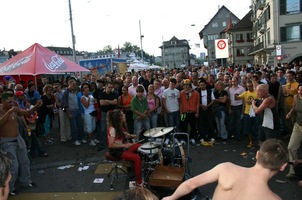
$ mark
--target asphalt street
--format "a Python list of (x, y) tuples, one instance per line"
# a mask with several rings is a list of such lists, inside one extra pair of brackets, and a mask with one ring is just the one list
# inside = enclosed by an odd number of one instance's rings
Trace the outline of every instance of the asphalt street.
[[(54, 129), (51, 134), (57, 141), (52, 145), (42, 145), (49, 155), (48, 157), (39, 157), (33, 158), (33, 162), (31, 166), (31, 172), (32, 180), (38, 183), (38, 187), (34, 188), (21, 188), (17, 186), (21, 193), (16, 196), (9, 198), (15, 200), (25, 200), (24, 195), (31, 196), (47, 194), (48, 198), (38, 198), (41, 199), (57, 199), (58, 194), (67, 193), (69, 197), (65, 199), (76, 199), (74, 194), (83, 193), (93, 193), (95, 194), (105, 192), (120, 192), (129, 188), (129, 177), (121, 177), (115, 180), (114, 190), (110, 191), (110, 179), (104, 174), (96, 174), (94, 173), (98, 165), (106, 162), (105, 155), (106, 150), (97, 151), (97, 147), (92, 147), (87, 144), (76, 146), (72, 145), (71, 142), (63, 143), (59, 142), (58, 130)], [(242, 166), (249, 167), (253, 166), (255, 162), (254, 156), (258, 148), (246, 149), (247, 138), (239, 142), (235, 140), (228, 140), (226, 144), (218, 142), (211, 146), (191, 146), (189, 149), (185, 148), (185, 156), (188, 161), (188, 169), (191, 177), (206, 171), (218, 164), (224, 162), (231, 162)], [(288, 168), (283, 172), (281, 172), (271, 179), (269, 183), (270, 188), (284, 200), (302, 199), (302, 188), (298, 188), (296, 180), (287, 181), (284, 176), (288, 173)], [(195, 199), (201, 199), (207, 196), (211, 197), (217, 183), (213, 183), (199, 188)], [(104, 178), (103, 183), (92, 183), (97, 178)], [(87, 170), (78, 171), (80, 166), (90, 166)], [(98, 197), (92, 199), (107, 199), (101, 195)], [(153, 190), (156, 194), (161, 195), (160, 191)], [(298, 153), (302, 159), (301, 149)], [(241, 155), (244, 151), (247, 155)], [(57, 169), (62, 166), (65, 169)], [(250, 184), (245, 187), (253, 187)], [(288, 139), (283, 142), (289, 143)]]

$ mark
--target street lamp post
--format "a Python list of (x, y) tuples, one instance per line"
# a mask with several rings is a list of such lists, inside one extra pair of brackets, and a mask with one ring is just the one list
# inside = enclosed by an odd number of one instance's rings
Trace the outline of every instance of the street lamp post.
[(140, 36), (141, 50), (141, 58), (142, 64), (144, 59), (143, 56), (143, 51), (142, 42), (142, 38), (145, 36), (141, 34), (141, 23), (139, 19), (139, 24)]
[(71, 0), (69, 0), (69, 10), (70, 18), (71, 30), (72, 38), (73, 54), (73, 61), (76, 62), (75, 43), (75, 37), (73, 29), (72, 13), (71, 4)]

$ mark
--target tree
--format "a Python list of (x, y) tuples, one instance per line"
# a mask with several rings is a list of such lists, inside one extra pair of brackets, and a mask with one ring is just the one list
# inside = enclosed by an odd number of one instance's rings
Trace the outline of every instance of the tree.
[(131, 53), (133, 50), (132, 44), (129, 42), (125, 42), (123, 48), (122, 46), (121, 50), (127, 53)]
[(110, 45), (108, 45), (103, 48), (103, 53), (106, 54), (112, 54), (113, 52), (112, 46)]

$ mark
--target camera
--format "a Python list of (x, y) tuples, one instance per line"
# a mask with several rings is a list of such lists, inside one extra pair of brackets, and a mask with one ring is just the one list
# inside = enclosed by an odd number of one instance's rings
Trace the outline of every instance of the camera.
[(262, 101), (263, 100), (257, 99), (253, 100), (255, 101), (255, 105), (258, 107), (261, 105)]

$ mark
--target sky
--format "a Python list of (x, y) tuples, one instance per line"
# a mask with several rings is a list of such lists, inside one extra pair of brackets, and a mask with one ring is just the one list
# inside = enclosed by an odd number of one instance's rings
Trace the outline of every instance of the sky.
[[(113, 49), (119, 46), (122, 47), (126, 41), (141, 48), (140, 39), (140, 33), (144, 36), (142, 40), (142, 48), (146, 53), (156, 56), (160, 56), (161, 52), (160, 47), (163, 41), (168, 41), (174, 36), (180, 39), (188, 39), (192, 49), (191, 53), (198, 54), (205, 51), (202, 41), (198, 34), (217, 12), (219, 7), (224, 5), (240, 19), (241, 19), (248, 13), (251, 0), (153, 0), (71, 0), (73, 28), (76, 41), (75, 47), (77, 51), (82, 51), (95, 52), (101, 50), (107, 45), (111, 45)], [(68, 0), (0, 0), (0, 14), (1, 20), (0, 27), (0, 50), (8, 50), (23, 51), (35, 43), (39, 43), (43, 46), (72, 47), (71, 26)], [(201, 48), (195, 48), (195, 44), (200, 44)]]

